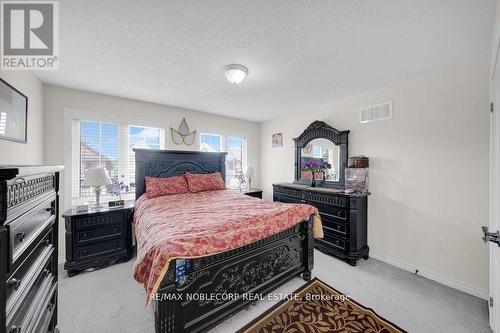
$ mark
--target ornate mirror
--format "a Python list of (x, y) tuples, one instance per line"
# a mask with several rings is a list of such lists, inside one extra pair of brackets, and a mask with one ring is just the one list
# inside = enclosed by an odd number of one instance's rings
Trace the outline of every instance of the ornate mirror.
[(347, 167), (348, 145), (348, 137), (349, 131), (340, 131), (321, 121), (313, 121), (308, 127), (299, 137), (294, 139), (295, 143), (295, 183), (310, 185), (313, 183), (320, 187), (343, 188), (345, 179), (345, 168)]

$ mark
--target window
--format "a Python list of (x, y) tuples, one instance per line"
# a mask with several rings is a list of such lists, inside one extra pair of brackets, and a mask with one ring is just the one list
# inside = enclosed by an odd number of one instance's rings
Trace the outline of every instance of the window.
[(228, 153), (226, 157), (226, 184), (228, 188), (239, 188), (239, 182), (236, 177), (246, 170), (247, 161), (246, 144), (246, 139), (242, 137), (236, 137), (230, 136), (226, 137), (216, 134), (202, 134), (200, 136), (200, 150), (210, 152), (219, 152), (224, 150), (220, 148), (225, 146), (225, 149)]
[[(149, 149), (163, 149), (163, 130), (159, 128), (90, 121), (85, 121), (73, 120), (72, 151), (73, 168), (72, 173), (72, 192), (73, 204), (80, 204), (94, 197), (94, 192), (92, 188), (81, 186), (88, 171), (93, 168), (106, 168), (110, 177), (123, 182), (129, 187), (129, 191), (124, 195), (124, 199), (133, 199), (135, 188), (135, 159), (134, 148)], [(108, 195), (104, 188), (101, 195)]]
[(204, 133), (200, 134), (200, 149), (201, 151), (212, 152), (220, 152), (221, 150), (221, 137), (220, 135), (210, 134), (202, 134)]
[(239, 174), (245, 171), (244, 164), (244, 147), (244, 143), (245, 139), (240, 137), (227, 137), (227, 151), (228, 153), (226, 157), (226, 182), (228, 187), (233, 188), (239, 188), (239, 180), (235, 177)]

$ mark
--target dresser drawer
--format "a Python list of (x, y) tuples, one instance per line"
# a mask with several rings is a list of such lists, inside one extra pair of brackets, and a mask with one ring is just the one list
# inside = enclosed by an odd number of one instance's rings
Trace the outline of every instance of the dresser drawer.
[(334, 249), (345, 251), (347, 247), (347, 241), (337, 236), (332, 232), (331, 233), (328, 229), (324, 229), (324, 237), (323, 239), (319, 239), (320, 242), (324, 242), (328, 243), (331, 247), (336, 248)]
[(322, 223), (323, 227), (329, 231), (342, 237), (346, 237), (347, 233), (347, 225), (343, 223), (339, 223), (333, 222), (326, 220), (322, 220)]
[(124, 236), (126, 232), (125, 228), (127, 227), (123, 224), (118, 224), (114, 225), (105, 225), (101, 228), (98, 228), (89, 230), (85, 230), (77, 232), (76, 237), (76, 241), (78, 245), (83, 245), (87, 244), (91, 242), (107, 240), (108, 239), (112, 239), (120, 236)]
[(41, 310), (41, 303), (47, 299), (50, 295), (51, 289), (56, 289), (56, 283), (53, 275), (48, 268), (53, 262), (49, 262), (45, 268), (36, 278), (25, 296), (13, 306), (10, 312), (7, 312), (7, 332), (34, 332), (32, 330), (40, 310)]
[(10, 250), (12, 254), (12, 261), (15, 262), (19, 257), (29, 246), (49, 225), (53, 224), (56, 218), (54, 206), (54, 198), (50, 198), (50, 199), (36, 206), (32, 210), (13, 221), (8, 224), (10, 231)]
[(323, 193), (311, 192), (305, 192), (305, 198), (308, 202), (312, 202), (316, 204), (324, 205), (329, 207), (334, 206), (342, 208), (349, 208), (349, 198), (336, 194)]
[(54, 312), (57, 300), (56, 301), (56, 296), (57, 282), (53, 282), (52, 284), (48, 285), (45, 289), (40, 298), (35, 302), (34, 309), (35, 307), (34, 314), (38, 316), (32, 320), (29, 324), (28, 329), (34, 332), (47, 332)]
[(22, 300), (29, 291), (35, 280), (39, 277), (43, 270), (47, 268), (49, 262), (54, 254), (53, 234), (51, 229), (45, 236), (36, 246), (18, 268), (6, 281), (6, 289), (7, 311), (8, 312), (21, 300)]
[(95, 243), (90, 245), (78, 247), (76, 249), (76, 260), (80, 259), (83, 260), (88, 259), (92, 259), (95, 257), (103, 258), (108, 255), (112, 255), (121, 251), (125, 251), (125, 238), (119, 238), (121, 239), (116, 239), (99, 243)]
[(300, 190), (289, 188), (277, 186), (273, 186), (273, 193), (282, 196), (290, 197), (291, 198), (296, 198), (294, 199), (299, 200), (303, 197), (303, 192)]
[(274, 200), (275, 202), (290, 203), (299, 203), (301, 202), (299, 198), (287, 197), (289, 196), (274, 194)]
[(319, 212), (322, 219), (323, 220), (325, 220), (335, 222), (346, 223), (348, 219), (348, 215), (349, 211), (344, 209), (336, 208), (331, 206), (327, 206), (311, 202), (306, 202), (309, 204), (317, 208)]

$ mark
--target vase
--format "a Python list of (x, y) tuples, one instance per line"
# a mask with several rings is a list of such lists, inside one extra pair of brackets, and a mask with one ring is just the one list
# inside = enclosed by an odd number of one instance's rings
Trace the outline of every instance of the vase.
[(315, 172), (312, 172), (311, 187), (316, 187), (316, 185)]

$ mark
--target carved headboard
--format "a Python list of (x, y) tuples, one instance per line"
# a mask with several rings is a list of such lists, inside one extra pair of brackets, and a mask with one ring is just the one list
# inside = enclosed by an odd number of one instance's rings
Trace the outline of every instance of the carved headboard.
[(136, 199), (140, 197), (145, 191), (145, 177), (148, 176), (162, 178), (170, 177), (180, 175), (186, 172), (197, 173), (206, 173), (221, 172), (222, 176), (225, 182), (225, 162), (226, 152), (221, 153), (211, 152), (186, 151), (170, 150), (158, 150), (134, 149), (135, 155), (135, 185)]

